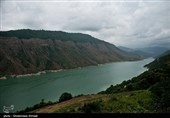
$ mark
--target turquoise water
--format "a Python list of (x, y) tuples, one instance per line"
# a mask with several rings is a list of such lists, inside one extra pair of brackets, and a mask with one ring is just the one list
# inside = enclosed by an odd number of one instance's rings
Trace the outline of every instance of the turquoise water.
[(49, 101), (57, 101), (62, 93), (65, 92), (69, 92), (74, 96), (80, 94), (93, 94), (101, 91), (104, 90), (113, 84), (114, 85), (120, 83), (125, 80), (131, 79), (131, 78), (136, 76), (147, 70), (147, 69), (143, 67), (145, 65), (153, 61), (153, 58), (150, 58), (139, 61), (127, 62), (121, 62), (105, 64), (97, 66), (93, 66), (75, 69), (65, 70), (57, 72), (47, 72), (46, 74), (42, 74), (38, 76), (34, 76), (15, 78), (11, 78), (4, 80), (0, 80), (0, 111), (2, 114), (3, 110), (3, 106), (7, 106), (14, 105), (14, 109), (13, 112), (17, 111), (18, 110), (24, 109), (29, 106), (33, 106), (33, 105), (38, 103), (42, 100), (40, 99), (45, 99), (45, 102)]

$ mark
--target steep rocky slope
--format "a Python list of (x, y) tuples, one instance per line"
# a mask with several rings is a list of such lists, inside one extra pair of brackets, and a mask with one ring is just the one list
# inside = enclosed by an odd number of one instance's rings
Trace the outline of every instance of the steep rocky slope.
[(78, 33), (69, 33), (58, 31), (31, 30), (26, 30), (2, 31), (0, 33), (0, 76), (16, 74), (37, 73), (35, 72), (46, 70), (62, 69), (66, 69), (80, 67), (100, 64), (105, 63), (120, 61), (128, 61), (141, 59), (138, 56), (129, 54), (119, 49), (115, 46), (109, 43), (100, 40), (93, 37), (89, 35)]

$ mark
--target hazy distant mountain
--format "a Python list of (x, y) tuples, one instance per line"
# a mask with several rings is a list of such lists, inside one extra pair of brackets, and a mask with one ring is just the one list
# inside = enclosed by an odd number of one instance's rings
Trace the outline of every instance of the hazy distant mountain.
[(2, 31), (0, 33), (0, 75), (3, 75), (33, 73), (44, 70), (63, 69), (75, 68), (78, 67), (94, 65), (111, 62), (120, 61), (136, 60), (141, 59), (139, 56), (130, 54), (123, 51), (119, 49), (115, 46), (109, 43), (102, 41), (91, 36), (86, 34), (76, 33), (68, 33), (60, 31), (53, 31), (35, 30), (23, 29), (25, 30)]
[(118, 46), (118, 48), (129, 53), (133, 54), (138, 55), (145, 58), (150, 57), (151, 57), (150, 53), (143, 51), (139, 49), (133, 49), (122, 46)]
[(138, 49), (148, 53), (153, 57), (156, 57), (160, 55), (170, 49), (170, 46), (169, 48), (167, 47), (163, 47), (159, 46), (161, 47), (156, 46), (153, 46), (151, 47), (142, 48)]
[(170, 50), (166, 51), (157, 57), (159, 58), (166, 55), (170, 54)]
[(122, 50), (126, 51), (126, 52), (134, 54), (139, 55), (143, 57), (156, 57), (160, 55), (170, 49), (170, 48), (166, 47), (155, 47), (157, 46), (142, 48), (133, 49), (126, 47), (122, 46), (118, 46), (118, 48), (120, 48)]

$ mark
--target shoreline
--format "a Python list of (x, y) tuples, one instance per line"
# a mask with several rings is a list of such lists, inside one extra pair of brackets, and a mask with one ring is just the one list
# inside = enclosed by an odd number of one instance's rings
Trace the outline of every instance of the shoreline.
[(7, 79), (6, 76), (2, 76), (1, 78), (0, 76), (0, 80), (4, 80)]
[[(17, 78), (23, 77), (34, 76), (38, 76), (42, 74), (46, 74), (46, 72), (59, 72), (64, 70), (68, 70), (66, 69), (60, 69), (56, 70), (46, 70), (40, 71), (36, 73), (21, 74), (17, 75), (5, 75), (1, 77), (0, 76), (0, 80), (4, 80), (8, 78), (8, 77)], [(98, 64), (94, 66), (100, 66), (105, 64), (109, 64), (110, 63), (106, 63), (102, 64)], [(80, 69), (84, 67), (77, 67), (78, 68), (72, 68), (75, 69)], [(119, 61), (117, 62), (109, 62), (112, 63), (118, 63), (123, 61)], [(139, 61), (144, 60), (146, 59), (142, 59), (138, 60), (134, 60), (137, 61)], [(85, 67), (89, 67), (90, 66), (85, 66)], [(123, 62), (127, 62), (129, 61), (125, 61)], [(130, 61), (128, 62), (132, 62), (134, 61)], [(145, 58), (148, 59), (150, 58)]]
[(7, 75), (0, 77), (0, 80), (4, 80), (8, 78), (6, 77), (18, 78), (23, 77), (34, 76), (38, 76), (42, 74), (46, 74), (46, 72), (59, 72), (63, 70), (64, 69), (61, 69), (57, 70), (48, 70), (40, 71), (36, 73), (23, 74), (15, 75)]

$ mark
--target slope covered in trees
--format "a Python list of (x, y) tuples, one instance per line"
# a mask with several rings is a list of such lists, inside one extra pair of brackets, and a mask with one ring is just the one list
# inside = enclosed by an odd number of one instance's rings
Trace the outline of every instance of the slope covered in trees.
[(157, 112), (170, 112), (170, 72), (170, 51), (165, 52), (167, 53), (161, 54), (163, 55), (157, 58), (152, 62), (149, 64), (145, 66), (149, 68), (149, 70), (136, 77), (132, 78), (131, 80), (125, 81), (118, 85), (113, 86), (112, 84), (106, 91), (100, 92), (110, 94), (122, 92), (126, 91), (143, 90), (149, 90), (152, 94), (152, 98), (153, 102), (152, 105), (154, 106), (154, 110)]
[(64, 41), (85, 42), (94, 42), (92, 43), (99, 42), (104, 42), (91, 36), (86, 34), (78, 33), (69, 33), (61, 31), (53, 31), (39, 30), (23, 29), (21, 30), (16, 30), (6, 31), (2, 31), (0, 32), (0, 36), (5, 37), (15, 37), (19, 39), (30, 39), (35, 38), (42, 39), (46, 39), (59, 40)]

